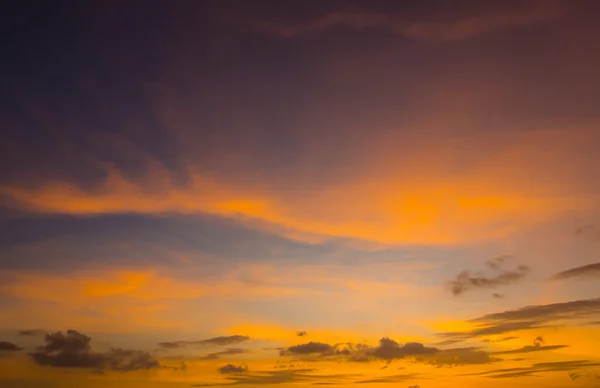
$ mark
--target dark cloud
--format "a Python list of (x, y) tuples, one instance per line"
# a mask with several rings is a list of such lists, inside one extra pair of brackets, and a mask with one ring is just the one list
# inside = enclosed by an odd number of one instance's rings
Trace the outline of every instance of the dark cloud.
[[(225, 378), (229, 381), (222, 383), (206, 383), (193, 385), (206, 387), (219, 386), (248, 385), (271, 385), (289, 383), (296, 383), (305, 382), (303, 383), (317, 382), (321, 384), (326, 383), (334, 383), (338, 384), (346, 382), (349, 378), (357, 375), (315, 375), (310, 373), (317, 371), (313, 369), (302, 368), (304, 369), (293, 369), (273, 371), (260, 371), (240, 373), (232, 373)], [(239, 368), (235, 366), (233, 368)]]
[(307, 332), (305, 331), (299, 331), (295, 333), (297, 334), (295, 335), (302, 337), (307, 335)]
[(470, 320), (470, 322), (481, 323), (489, 325), (494, 325), (499, 328), (505, 327), (505, 330), (496, 330), (497, 332), (506, 332), (511, 331), (511, 324), (516, 327), (512, 330), (523, 328), (530, 328), (535, 327), (540, 324), (558, 320), (573, 319), (580, 319), (600, 315), (600, 298), (574, 301), (544, 305), (534, 305), (512, 310), (489, 314)]
[(588, 225), (583, 225), (575, 229), (575, 235), (584, 235), (593, 234), (596, 230), (596, 229), (595, 225), (591, 224), (586, 224)]
[(409, 356), (417, 356), (434, 354), (440, 352), (439, 348), (427, 347), (421, 343), (411, 342), (405, 344), (401, 346), (396, 342), (386, 337), (385, 337), (380, 340), (378, 347), (374, 348), (372, 353), (374, 357), (386, 360), (399, 359)]
[(517, 349), (504, 351), (495, 352), (491, 353), (497, 355), (506, 354), (510, 354), (529, 353), (533, 352), (553, 350), (560, 349), (568, 347), (568, 345), (560, 345), (544, 346), (545, 341), (543, 337), (539, 336), (533, 340), (533, 346), (525, 346), (521, 348)]
[(483, 342), (490, 343), (496, 343), (503, 342), (519, 338), (515, 336), (508, 336), (500, 339), (494, 340), (488, 339), (484, 339)]
[(600, 363), (587, 360), (577, 360), (573, 361), (550, 362), (540, 363), (536, 363), (529, 367), (522, 367), (498, 369), (467, 375), (471, 375), (486, 376), (492, 378), (503, 378), (522, 377), (533, 376), (537, 373), (541, 373), (563, 371), (574, 371), (592, 367), (596, 367), (600, 366)]
[(438, 336), (452, 340), (466, 340), (480, 336), (495, 335), (517, 331), (532, 329), (541, 327), (539, 321), (516, 321), (514, 322), (503, 322), (496, 324), (485, 324), (471, 330), (462, 332), (453, 332), (439, 333)]
[(486, 364), (499, 361), (499, 359), (493, 357), (487, 352), (475, 347), (467, 347), (463, 348), (447, 349), (434, 354), (434, 355), (427, 357), (418, 357), (417, 361), (432, 365), (439, 367), (448, 366), (457, 366), (475, 364)]
[(4, 341), (0, 341), (0, 352), (14, 352), (22, 350), (22, 348), (10, 342)]
[(46, 344), (38, 349), (38, 351), (29, 354), (38, 365), (46, 366), (72, 368), (89, 368), (98, 370), (109, 369), (120, 371), (127, 371), (156, 368), (160, 365), (149, 353), (135, 350), (127, 350), (116, 348), (111, 348), (108, 352), (102, 353), (93, 353), (90, 346), (91, 338), (75, 330), (68, 330), (65, 334), (58, 332), (46, 335), (45, 339)]
[(20, 336), (35, 336), (42, 335), (46, 333), (44, 330), (38, 329), (30, 329), (28, 330), (21, 330), (16, 333)]
[(246, 336), (240, 335), (233, 335), (231, 336), (224, 336), (216, 337), (204, 340), (194, 341), (186, 341), (164, 342), (158, 343), (159, 346), (166, 349), (174, 349), (191, 346), (194, 347), (221, 346), (236, 344), (248, 341), (250, 338)]
[(525, 346), (521, 348), (517, 349), (504, 351), (494, 352), (491, 354), (498, 355), (513, 354), (528, 353), (542, 351), (546, 351), (560, 349), (568, 347), (568, 345), (551, 345), (549, 346)]
[(495, 274), (491, 276), (487, 276), (481, 273), (472, 273), (466, 270), (458, 274), (455, 280), (449, 282), (450, 289), (454, 295), (461, 295), (472, 289), (481, 288), (494, 288), (507, 285), (518, 281), (525, 277), (529, 272), (530, 268), (524, 265), (518, 265), (515, 269), (511, 270), (504, 269), (503, 267), (509, 256), (502, 256), (485, 263)]
[(407, 381), (415, 379), (417, 375), (415, 374), (400, 374), (398, 375), (393, 375), (380, 378), (360, 380), (353, 382), (356, 384), (363, 384), (384, 383), (398, 383)]
[(503, 299), (505, 296), (505, 294), (498, 293), (494, 293), (492, 294), (493, 298), (498, 299)]
[(574, 268), (557, 273), (553, 278), (559, 280), (563, 279), (567, 279), (581, 277), (600, 277), (600, 263), (594, 263), (583, 266)]
[(246, 365), (241, 365), (237, 366), (230, 364), (225, 365), (219, 368), (219, 372), (222, 374), (239, 373), (243, 373), (247, 372), (248, 368)]
[(309, 342), (309, 343), (292, 346), (287, 349), (290, 353), (297, 354), (326, 353), (333, 353), (335, 350), (333, 346), (325, 343), (315, 342)]

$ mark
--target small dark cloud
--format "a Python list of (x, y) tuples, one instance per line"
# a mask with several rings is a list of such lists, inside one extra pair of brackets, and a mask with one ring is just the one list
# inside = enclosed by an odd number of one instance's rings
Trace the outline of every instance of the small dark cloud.
[(500, 339), (494, 340), (488, 339), (484, 339), (483, 342), (490, 343), (498, 343), (507, 341), (519, 338), (515, 336), (508, 336)]
[(223, 346), (241, 343), (249, 340), (249, 337), (240, 335), (234, 335), (230, 336), (224, 336), (216, 337), (204, 340), (194, 341), (185, 341), (163, 342), (158, 343), (159, 346), (166, 349), (176, 349), (185, 347), (190, 346), (194, 347), (217, 346)]
[(493, 298), (498, 299), (503, 299), (505, 296), (505, 294), (498, 293), (494, 293), (492, 294)]
[(528, 353), (542, 351), (546, 351), (560, 349), (568, 347), (568, 345), (553, 345), (549, 346), (525, 346), (521, 348), (512, 350), (502, 351), (491, 353), (495, 355), (517, 354), (524, 353)]
[(20, 336), (37, 336), (42, 335), (46, 333), (44, 330), (38, 329), (30, 329), (28, 330), (21, 330), (16, 333)]
[(289, 347), (287, 350), (294, 354), (301, 354), (322, 353), (333, 353), (335, 349), (333, 346), (325, 343), (315, 342), (311, 342), (304, 344)]
[(574, 268), (560, 272), (553, 276), (553, 279), (558, 280), (568, 279), (582, 277), (600, 277), (600, 263), (594, 263)]
[(503, 256), (487, 262), (486, 264), (495, 274), (488, 276), (482, 273), (472, 273), (467, 270), (460, 272), (454, 280), (449, 282), (450, 289), (454, 295), (461, 295), (470, 290), (476, 288), (496, 288), (500, 286), (504, 286), (518, 281), (525, 277), (529, 272), (530, 268), (524, 265), (520, 265), (511, 270), (504, 269), (504, 265), (510, 256)]
[(583, 225), (575, 229), (575, 235), (586, 235), (593, 234), (596, 230), (596, 229), (595, 225), (591, 224), (586, 224), (588, 225)]
[(149, 353), (135, 350), (127, 350), (116, 348), (111, 348), (108, 352), (102, 353), (93, 353), (90, 346), (91, 338), (75, 330), (68, 330), (65, 334), (58, 332), (46, 335), (45, 340), (46, 344), (38, 348), (38, 351), (29, 354), (37, 365), (70, 368), (90, 368), (98, 370), (109, 369), (120, 371), (127, 371), (156, 368), (160, 365)]
[(363, 380), (359, 380), (354, 382), (356, 384), (363, 384), (384, 383), (398, 383), (403, 382), (409, 380), (413, 380), (418, 375), (414, 374), (401, 374), (399, 375), (393, 375), (380, 378)]
[(240, 373), (244, 373), (247, 372), (248, 368), (246, 365), (242, 365), (236, 366), (232, 364), (228, 364), (219, 368), (219, 372), (222, 374)]
[(396, 342), (384, 336), (380, 341), (378, 346), (374, 349), (372, 354), (377, 358), (386, 360), (399, 359), (409, 356), (414, 356), (434, 354), (441, 351), (439, 349), (432, 347), (427, 347), (421, 343), (411, 342), (407, 343), (402, 346)]
[(296, 335), (300, 337), (306, 336), (307, 334), (307, 332), (305, 331), (300, 331), (296, 332)]
[(22, 350), (22, 348), (10, 342), (4, 341), (0, 341), (0, 352), (14, 352)]
[(513, 354), (528, 353), (542, 351), (546, 351), (560, 349), (568, 347), (568, 345), (560, 345), (544, 346), (545, 341), (543, 337), (539, 336), (533, 340), (533, 346), (525, 346), (521, 348), (512, 350), (502, 351), (491, 353), (496, 355), (505, 354)]

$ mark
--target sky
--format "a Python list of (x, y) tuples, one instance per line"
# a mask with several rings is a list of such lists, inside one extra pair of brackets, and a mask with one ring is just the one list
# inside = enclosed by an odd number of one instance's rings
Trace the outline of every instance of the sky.
[(425, 388), (464, 387), (595, 387), (600, 385), (600, 80), (600, 2), (589, 0), (500, 1), (300, 0), (59, 1), (7, 0), (0, 5), (2, 48), (0, 79), (0, 386), (8, 388), (119, 388), (359, 386)]

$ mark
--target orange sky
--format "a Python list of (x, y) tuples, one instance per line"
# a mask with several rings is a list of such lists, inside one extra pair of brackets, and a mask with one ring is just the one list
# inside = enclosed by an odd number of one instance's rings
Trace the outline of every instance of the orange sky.
[(73, 5), (9, 5), (1, 17), (9, 59), (2, 65), (3, 127), (8, 128), (0, 153), (0, 308), (0, 385), (12, 388), (53, 387), (311, 386), (316, 385), (382, 387), (594, 387), (600, 380), (600, 305), (598, 279), (600, 272), (600, 118), (596, 103), (600, 98), (600, 46), (596, 21), (600, 7), (593, 1), (458, 2), (428, 1), (385, 2), (212, 1), (171, 4), (154, 0), (142, 7), (107, 1)]

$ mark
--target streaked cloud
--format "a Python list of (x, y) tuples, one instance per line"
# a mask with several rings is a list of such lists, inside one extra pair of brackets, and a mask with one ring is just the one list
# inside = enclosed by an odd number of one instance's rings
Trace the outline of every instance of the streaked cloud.
[(230, 336), (223, 336), (211, 338), (203, 340), (193, 341), (160, 342), (158, 345), (164, 348), (169, 349), (175, 349), (189, 346), (196, 347), (219, 346), (224, 346), (228, 345), (237, 344), (248, 341), (250, 339), (248, 336), (238, 335), (234, 335)]
[(22, 350), (22, 348), (13, 343), (6, 341), (0, 341), (0, 352), (16, 352)]
[(559, 273), (555, 274), (553, 278), (558, 280), (565, 279), (577, 278), (582, 277), (596, 277), (600, 276), (600, 263), (593, 263), (583, 266), (574, 268), (559, 272)]

